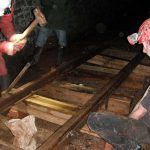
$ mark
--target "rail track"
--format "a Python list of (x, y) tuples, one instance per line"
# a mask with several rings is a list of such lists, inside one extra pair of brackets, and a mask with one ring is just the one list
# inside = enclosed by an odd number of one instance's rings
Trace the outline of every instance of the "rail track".
[[(100, 47), (89, 47), (87, 51), (82, 52), (80, 56), (70, 61), (63, 64), (59, 67), (50, 71), (38, 79), (13, 90), (8, 94), (1, 97), (0, 100), (1, 120), (6, 120), (10, 119), (8, 114), (12, 113), (11, 111), (15, 109), (17, 112), (17, 118), (21, 118), (28, 115), (34, 115), (36, 118), (36, 125), (38, 130), (35, 136), (36, 144), (38, 150), (42, 150), (53, 149), (57, 150), (59, 149), (63, 150), (74, 149), (103, 149), (103, 141), (97, 137), (97, 135), (91, 132), (86, 125), (86, 121), (88, 114), (92, 111), (108, 111), (120, 115), (127, 116), (135, 104), (143, 94), (150, 82), (149, 77), (150, 71), (149, 62), (141, 52), (137, 52), (121, 51), (116, 49), (108, 48), (105, 44)], [(9, 129), (0, 121), (0, 149), (6, 150), (17, 149), (12, 143), (14, 138)]]

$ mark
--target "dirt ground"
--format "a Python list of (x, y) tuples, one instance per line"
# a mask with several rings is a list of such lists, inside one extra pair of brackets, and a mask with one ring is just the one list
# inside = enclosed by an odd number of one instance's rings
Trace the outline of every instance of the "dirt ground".
[(70, 133), (66, 139), (65, 141), (64, 141), (59, 145), (54, 149), (56, 150), (103, 150), (104, 148), (104, 141), (101, 139), (87, 134), (79, 133), (81, 132), (77, 132), (73, 131), (75, 132), (70, 132)]

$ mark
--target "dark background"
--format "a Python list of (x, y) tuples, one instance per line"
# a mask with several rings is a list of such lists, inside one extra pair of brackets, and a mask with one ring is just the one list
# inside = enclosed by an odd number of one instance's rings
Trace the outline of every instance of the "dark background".
[[(53, 14), (55, 18), (59, 16), (59, 14), (63, 16), (64, 16), (64, 21), (62, 21), (58, 22), (62, 25), (67, 22), (67, 28), (66, 29), (71, 38), (74, 36), (74, 37), (88, 33), (93, 32), (104, 33), (112, 31), (112, 33), (123, 31), (129, 32), (133, 32), (137, 31), (140, 25), (145, 19), (149, 18), (150, 12), (149, 4), (148, 0), (141, 1), (135, 0), (43, 0), (41, 1), (42, 7), (43, 8), (49, 10), (50, 10), (53, 4), (57, 5), (59, 9), (57, 15)], [(39, 0), (14, 0), (14, 5), (15, 11), (14, 16), (14, 20), (16, 31), (18, 31), (22, 32), (30, 23), (32, 21), (34, 17), (32, 13), (32, 11), (36, 6), (37, 5)], [(29, 41), (33, 40), (32, 34), (30, 39), (29, 37)], [(50, 12), (48, 11), (44, 11), (45, 15)]]
[[(62, 25), (66, 25), (66, 29), (69, 39), (68, 37), (69, 42), (76, 41), (89, 36), (102, 36), (106, 37), (113, 38), (118, 36), (126, 40), (126, 36), (134, 32), (137, 32), (139, 27), (144, 20), (148, 18), (150, 14), (149, 1), (147, 0), (140, 1), (138, 0), (41, 0), (42, 5), (41, 8), (46, 10), (45, 15), (49, 14), (49, 11), (54, 4), (58, 6), (58, 11), (57, 15), (50, 14), (55, 17), (59, 17), (59, 15), (64, 16), (64, 20), (59, 22), (61, 26)], [(15, 8), (14, 17), (14, 21), (15, 27), (17, 32), (23, 32), (31, 22), (34, 18), (32, 11), (36, 6), (38, 4), (38, 0), (14, 0), (14, 10)], [(21, 68), (28, 60), (33, 53), (34, 49), (34, 45), (37, 35), (39, 27), (37, 27), (34, 31), (28, 38), (28, 42), (25, 48), (21, 52), (16, 55), (12, 57), (8, 56), (4, 56), (9, 67), (9, 70), (15, 70), (16, 66)], [(4, 36), (0, 35), (0, 39), (4, 41)]]

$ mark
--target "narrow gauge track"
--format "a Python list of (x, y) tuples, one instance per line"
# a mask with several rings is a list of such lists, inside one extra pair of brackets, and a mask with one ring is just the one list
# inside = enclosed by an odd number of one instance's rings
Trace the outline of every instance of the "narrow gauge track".
[[(105, 45), (100, 48), (90, 48), (88, 52), (83, 53), (77, 58), (66, 63), (42, 76), (40, 79), (29, 83), (10, 92), (10, 94), (0, 98), (1, 119), (7, 119), (8, 111), (12, 108), (18, 111), (18, 118), (31, 114), (36, 117), (36, 124), (38, 131), (34, 138), (35, 138), (38, 150), (56, 149), (71, 149), (70, 142), (77, 149), (81, 149), (78, 144), (73, 143), (75, 139), (73, 132), (95, 138), (95, 134), (90, 132), (86, 124), (86, 119), (90, 111), (109, 111), (121, 115), (128, 115), (134, 105), (143, 94), (149, 84), (149, 77), (150, 69), (148, 65), (141, 65), (140, 63), (144, 58), (145, 55), (141, 52), (135, 53), (128, 52), (128, 54), (125, 54), (126, 52), (109, 49)], [(13, 136), (11, 133), (1, 122), (0, 139), (0, 149), (18, 149), (14, 146), (12, 146)], [(116, 57), (116, 52), (119, 56), (121, 55), (126, 59), (126, 56), (133, 56), (127, 60), (121, 59)], [(113, 56), (113, 51), (115, 51), (114, 57), (110, 56), (110, 52)], [(80, 142), (83, 147), (85, 146), (82, 141), (84, 137)], [(91, 140), (92, 144), (95, 140)]]

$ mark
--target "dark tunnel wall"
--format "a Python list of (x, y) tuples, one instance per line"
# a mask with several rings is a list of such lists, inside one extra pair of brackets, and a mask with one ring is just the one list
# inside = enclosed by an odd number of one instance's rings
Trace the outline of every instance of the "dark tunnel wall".
[[(65, 28), (71, 36), (76, 35), (84, 32), (89, 30), (87, 29), (93, 29), (91, 28), (95, 27), (95, 23), (98, 22), (99, 18), (105, 18), (110, 8), (109, 5), (108, 1), (104, 0), (92, 0), (94, 1), (88, 0), (41, 0), (42, 7), (45, 11), (43, 12), (46, 14), (51, 12), (52, 20), (49, 22), (54, 24), (54, 20), (55, 22), (57, 20), (56, 24), (60, 24), (60, 26), (65, 26)], [(16, 31), (18, 31), (22, 32), (29, 24), (33, 18), (33, 16), (32, 11), (36, 4), (38, 0), (14, 0), (14, 10), (15, 8), (14, 15), (14, 20)], [(54, 11), (51, 11), (51, 10), (54, 5), (58, 6), (57, 13), (56, 15)], [(55, 18), (60, 18), (64, 18), (59, 20)], [(107, 11), (104, 10), (107, 9)], [(46, 11), (48, 10), (50, 10), (50, 11)], [(105, 9), (102, 8), (104, 7)]]
[[(69, 34), (69, 39), (73, 39), (84, 35), (88, 35), (88, 33), (95, 31), (102, 33), (106, 32), (111, 29), (113, 32), (117, 29), (118, 30), (130, 30), (131, 26), (135, 28), (135, 24), (139, 26), (143, 20), (147, 18), (150, 12), (147, 4), (140, 1), (140, 2), (133, 0), (118, 0), (120, 1), (114, 0), (57, 0), (41, 0), (42, 8), (45, 14), (50, 13), (51, 17), (51, 20), (49, 20), (49, 23), (54, 25), (57, 24), (64, 26), (65, 30), (67, 30), (68, 36)], [(14, 0), (14, 21), (15, 27), (17, 32), (23, 32), (26, 28), (31, 22), (34, 18), (32, 11), (37, 4), (38, 0)], [(28, 41), (27, 45), (21, 52), (16, 55), (12, 57), (5, 55), (6, 60), (10, 70), (15, 70), (15, 65), (16, 63), (21, 66), (24, 63), (17, 63), (22, 61), (26, 62), (33, 52), (33, 48), (38, 31), (37, 27), (32, 34), (28, 37)], [(57, 16), (53, 10), (51, 9), (56, 6), (58, 7), (57, 12)], [(4, 36), (0, 35), (0, 39), (4, 41)]]
[[(99, 22), (103, 22), (107, 24), (111, 22), (114, 18), (114, 14), (115, 14), (118, 8), (122, 9), (122, 4), (123, 6), (125, 5), (121, 2), (116, 4), (120, 7), (114, 7), (117, 5), (110, 0), (41, 0), (42, 7), (46, 10), (51, 10), (49, 12), (50, 13), (51, 13), (52, 18), (53, 19), (49, 21), (53, 23), (56, 19), (54, 18), (60, 18), (59, 16), (65, 18), (57, 22), (58, 24), (63, 25), (65, 26), (68, 31), (69, 34), (73, 36), (86, 31), (90, 31), (87, 29), (93, 29), (97, 26), (94, 25)], [(33, 18), (33, 16), (32, 11), (36, 4), (38, 0), (14, 0), (14, 10), (15, 8), (14, 15), (14, 21), (16, 30), (22, 32), (29, 24)], [(52, 11), (51, 11), (52, 7), (56, 4), (58, 8), (57, 11), (57, 15)], [(43, 12), (47, 13), (47, 11)]]
[[(97, 23), (103, 23), (107, 26), (110, 27), (121, 26), (121, 25), (117, 23), (124, 22), (128, 22), (132, 20), (137, 19), (136, 22), (140, 22), (140, 20), (145, 19), (149, 16), (150, 10), (148, 10), (148, 2), (145, 2), (133, 0), (121, 0), (117, 1), (107, 0), (41, 0), (42, 7), (45, 11), (44, 12), (45, 14), (50, 13), (52, 19), (48, 21), (52, 24), (59, 24), (65, 27), (69, 34), (73, 36), (73, 35), (77, 35), (80, 33), (89, 32), (89, 29), (95, 29)], [(22, 32), (29, 24), (33, 19), (33, 16), (32, 11), (36, 4), (39, 0), (14, 0), (14, 6), (15, 10), (14, 15), (14, 21), (16, 30)], [(54, 5), (58, 7), (57, 11), (57, 15), (53, 10)], [(131, 24), (126, 23), (127, 27)], [(60, 19), (58, 18), (64, 18), (62, 19), (58, 20)]]

